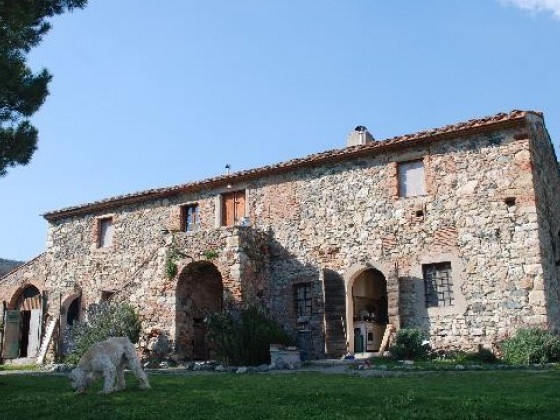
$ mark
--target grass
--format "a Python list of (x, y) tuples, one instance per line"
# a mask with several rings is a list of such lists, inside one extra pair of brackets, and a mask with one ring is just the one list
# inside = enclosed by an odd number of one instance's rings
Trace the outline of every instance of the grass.
[(0, 375), (0, 419), (151, 419), (400, 419), (558, 419), (560, 379), (557, 371), (516, 371), (459, 372), (429, 372), (387, 377), (374, 377), (347, 375), (329, 375), (317, 373), (261, 374), (244, 375), (226, 374), (194, 375), (173, 375), (152, 374), (150, 378), (153, 390), (139, 392), (135, 378), (127, 377), (129, 388), (125, 391), (108, 395), (96, 394), (102, 384), (97, 384), (85, 394), (75, 396), (68, 386), (66, 377), (50, 375)]
[(1, 365), (0, 363), (0, 371), (32, 371), (39, 370), (39, 366), (35, 364), (25, 365)]

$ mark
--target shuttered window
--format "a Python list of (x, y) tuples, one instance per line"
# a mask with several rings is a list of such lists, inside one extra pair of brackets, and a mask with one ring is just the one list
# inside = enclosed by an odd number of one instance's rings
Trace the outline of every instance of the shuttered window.
[(114, 231), (113, 220), (112, 218), (103, 218), (98, 220), (98, 247), (103, 248), (112, 246), (113, 242), (113, 235)]
[(414, 161), (402, 162), (398, 164), (399, 197), (410, 197), (424, 195), (425, 193), (424, 164), (422, 160)]
[(199, 208), (198, 204), (189, 204), (181, 207), (181, 230), (189, 232), (194, 231), (198, 231), (200, 226), (200, 219)]
[(244, 190), (227, 193), (222, 195), (222, 226), (231, 226), (236, 225), (240, 223), (242, 218), (245, 217), (245, 189)]

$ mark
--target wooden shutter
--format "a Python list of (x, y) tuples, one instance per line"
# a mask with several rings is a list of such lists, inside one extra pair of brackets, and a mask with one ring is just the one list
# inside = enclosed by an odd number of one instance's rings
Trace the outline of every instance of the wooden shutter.
[(239, 223), (244, 216), (245, 218), (245, 190), (222, 194), (222, 226), (232, 226)]
[(40, 334), (40, 326), (41, 310), (37, 309), (31, 310), (29, 333), (28, 338), (27, 357), (37, 357), (39, 351), (40, 341), (39, 332)]
[(245, 215), (245, 191), (238, 191), (234, 193), (235, 195), (235, 202), (234, 207), (235, 205), (234, 212), (235, 210), (234, 220), (234, 224), (238, 224)]
[(4, 337), (3, 358), (10, 359), (17, 358), (19, 354), (20, 328), (20, 310), (7, 310), (5, 316)]
[(345, 354), (347, 349), (346, 342), (346, 293), (343, 279), (338, 272), (326, 268), (323, 272), (324, 280), (324, 306), (325, 314), (324, 318), (325, 324), (325, 344), (327, 356), (337, 358)]
[(235, 204), (235, 193), (228, 193), (222, 195), (222, 226), (231, 226), (234, 224)]

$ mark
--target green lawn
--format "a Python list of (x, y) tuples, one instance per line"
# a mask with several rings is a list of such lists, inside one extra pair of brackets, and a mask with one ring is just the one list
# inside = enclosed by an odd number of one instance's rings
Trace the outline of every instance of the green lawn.
[(64, 376), (0, 375), (0, 419), (185, 419), (408, 419), (415, 418), (438, 419), (560, 419), (560, 373), (556, 371), (487, 371), (483, 372), (428, 372), (396, 377), (365, 377), (346, 375), (328, 375), (317, 373), (259, 374), (170, 375), (152, 374), (150, 378), (153, 390), (139, 392), (135, 378), (127, 377), (129, 388), (125, 391), (108, 395), (97, 394), (101, 384), (97, 384), (85, 394), (73, 395)]

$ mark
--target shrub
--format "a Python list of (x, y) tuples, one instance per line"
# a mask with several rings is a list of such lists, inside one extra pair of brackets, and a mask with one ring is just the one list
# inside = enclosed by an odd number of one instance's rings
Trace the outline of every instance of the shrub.
[(394, 345), (390, 348), (390, 352), (393, 357), (397, 359), (401, 359), (412, 360), (426, 357), (428, 352), (428, 346), (423, 345), (424, 335), (418, 328), (406, 328), (398, 331), (396, 335), (396, 340)]
[(237, 311), (215, 313), (207, 317), (206, 321), (208, 329), (207, 335), (216, 353), (216, 357), (225, 364), (244, 365), (257, 365), (270, 362), (270, 344), (275, 343), (287, 345), (291, 343), (291, 338), (280, 326), (266, 315), (264, 311), (255, 306), (249, 306), (248, 308)]
[(460, 351), (456, 352), (453, 358), (455, 362), (460, 364), (467, 363), (492, 363), (496, 362), (496, 357), (492, 351), (485, 348), (481, 347), (475, 352), (470, 351), (468, 352), (464, 351)]
[(127, 336), (134, 343), (138, 342), (140, 331), (140, 324), (138, 316), (135, 311), (129, 304), (112, 302), (103, 302), (90, 305), (87, 311), (86, 321), (82, 322), (76, 321), (68, 330), (64, 338), (68, 344), (70, 352), (65, 361), (71, 364), (77, 364), (82, 356), (92, 344), (106, 339), (110, 337)]
[(505, 340), (500, 344), (503, 360), (508, 363), (517, 364), (546, 363), (553, 362), (560, 360), (560, 338), (548, 331), (537, 328), (519, 329), (515, 336)]

